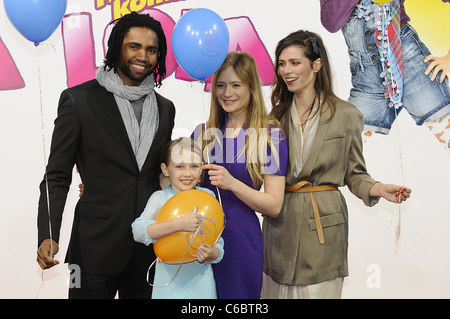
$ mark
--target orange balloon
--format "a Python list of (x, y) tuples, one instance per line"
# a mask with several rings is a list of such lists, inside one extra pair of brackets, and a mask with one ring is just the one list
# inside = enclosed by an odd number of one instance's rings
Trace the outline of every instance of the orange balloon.
[(153, 245), (156, 256), (163, 262), (171, 264), (187, 263), (196, 260), (195, 254), (198, 247), (205, 243), (213, 246), (218, 240), (224, 228), (224, 214), (221, 206), (214, 196), (202, 190), (189, 190), (180, 192), (172, 197), (163, 205), (156, 218), (156, 222), (165, 222), (179, 218), (194, 211), (194, 207), (198, 206), (198, 213), (203, 216), (202, 223), (196, 232), (177, 232), (161, 238), (156, 241)]

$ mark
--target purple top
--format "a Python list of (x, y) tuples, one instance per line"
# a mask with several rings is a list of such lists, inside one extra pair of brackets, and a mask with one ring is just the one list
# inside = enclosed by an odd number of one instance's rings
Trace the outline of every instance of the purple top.
[[(321, 12), (321, 21), (323, 26), (330, 32), (334, 33), (338, 31), (347, 23), (350, 18), (354, 8), (359, 2), (361, 0), (320, 0)], [(407, 22), (411, 20), (405, 12), (404, 4), (405, 0), (400, 0), (401, 14), (401, 27)]]

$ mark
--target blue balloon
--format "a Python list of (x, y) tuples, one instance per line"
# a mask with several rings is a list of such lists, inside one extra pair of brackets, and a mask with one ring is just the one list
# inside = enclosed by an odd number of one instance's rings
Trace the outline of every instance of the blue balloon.
[(219, 15), (209, 9), (200, 8), (190, 10), (181, 17), (174, 28), (172, 36), (172, 46), (175, 57), (181, 68), (192, 78), (203, 81), (214, 73), (218, 69), (225, 59), (228, 52), (229, 44), (229, 33), (225, 23)]
[(37, 45), (51, 36), (60, 23), (65, 13), (67, 5), (67, 0), (4, 0), (4, 4), (5, 10), (9, 19), (15, 28), (27, 39), (33, 42)]

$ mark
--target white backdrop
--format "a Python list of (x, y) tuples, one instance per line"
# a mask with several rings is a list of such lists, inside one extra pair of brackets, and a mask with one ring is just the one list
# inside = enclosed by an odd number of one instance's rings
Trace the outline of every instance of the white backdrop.
[[(450, 178), (450, 157), (425, 126), (417, 126), (406, 112), (402, 112), (389, 135), (373, 135), (365, 145), (364, 150), (368, 170), (375, 179), (386, 182), (407, 185), (413, 189), (412, 198), (401, 206), (401, 236), (399, 242), (395, 244), (395, 227), (399, 212), (398, 206), (382, 200), (374, 208), (368, 208), (345, 188), (343, 191), (349, 207), (350, 229), (349, 261), (350, 275), (344, 280), (343, 298), (449, 298), (450, 275), (449, 230), (450, 218), (448, 182)], [(43, 273), (36, 262), (37, 238), (36, 220), (39, 192), (38, 187), (44, 172), (44, 151), (48, 154), (59, 94), (68, 86), (62, 34), (60, 26), (50, 38), (37, 47), (18, 33), (7, 18), (2, 2), (0, 6), (0, 37), (11, 56), (25, 83), (23, 88), (11, 90), (0, 90), (0, 142), (2, 153), (0, 160), (1, 195), (0, 208), (0, 298), (66, 298), (69, 273), (63, 262), (70, 233), (74, 207), (78, 198), (78, 176), (76, 172), (67, 201), (61, 234), (59, 259), (61, 264)], [(337, 95), (346, 100), (351, 86), (346, 47), (341, 33), (329, 34), (320, 24), (319, 0), (280, 0), (275, 3), (252, 0), (229, 0), (225, 1), (187, 0), (166, 3), (156, 7), (177, 21), (183, 9), (205, 7), (217, 12), (223, 19), (245, 16), (249, 18), (272, 59), (277, 41), (296, 29), (306, 29), (317, 32), (322, 36), (331, 56)], [(209, 107), (209, 93), (204, 92), (202, 83), (177, 80), (173, 73), (158, 91), (173, 101), (177, 110), (174, 137), (189, 135), (195, 126), (207, 118)], [(103, 57), (103, 31), (112, 18), (109, 6), (99, 11), (94, 8), (95, 1), (69, 0), (67, 13), (88, 12), (92, 14), (92, 30), (95, 41), (95, 64), (101, 65)], [(270, 106), (270, 87), (264, 87), (268, 110)], [(0, 78), (5, 75), (0, 67)]]

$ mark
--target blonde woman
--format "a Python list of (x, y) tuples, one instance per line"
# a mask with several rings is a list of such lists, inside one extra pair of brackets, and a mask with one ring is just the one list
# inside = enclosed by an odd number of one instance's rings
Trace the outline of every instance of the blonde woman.
[[(221, 201), (226, 219), (226, 225), (222, 236), (226, 244), (224, 256), (221, 263), (213, 265), (219, 299), (239, 298), (251, 299), (260, 297), (262, 285), (263, 243), (260, 222), (255, 212), (276, 218), (281, 208), (284, 194), (285, 174), (287, 162), (287, 146), (284, 134), (280, 129), (277, 121), (269, 118), (266, 111), (256, 64), (252, 56), (244, 52), (231, 52), (213, 77), (211, 93), (211, 107), (209, 119), (206, 124), (200, 125), (194, 131), (193, 138), (203, 144), (205, 177), (204, 186), (212, 190)], [(263, 192), (260, 187), (264, 184)]]

